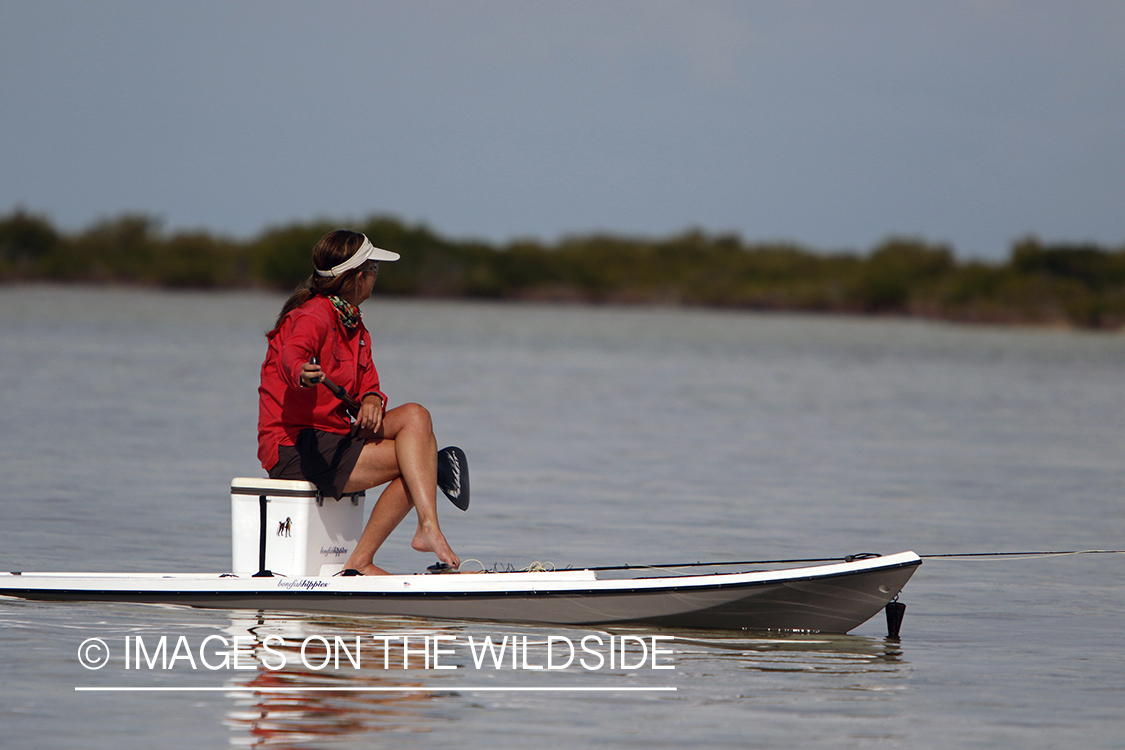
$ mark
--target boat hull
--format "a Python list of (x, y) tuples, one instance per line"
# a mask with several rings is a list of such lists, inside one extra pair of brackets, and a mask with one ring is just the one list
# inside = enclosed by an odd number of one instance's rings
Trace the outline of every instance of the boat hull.
[(868, 560), (776, 571), (603, 580), (590, 571), (465, 575), (399, 576), (372, 578), (241, 578), (193, 575), (141, 576), (94, 574), (6, 574), (0, 577), (0, 594), (28, 599), (176, 604), (207, 608), (300, 611), (376, 616), (389, 615), (445, 619), (597, 626), (639, 624), (677, 628), (740, 629), (845, 633), (874, 616), (899, 593), (922, 560), (911, 552)]

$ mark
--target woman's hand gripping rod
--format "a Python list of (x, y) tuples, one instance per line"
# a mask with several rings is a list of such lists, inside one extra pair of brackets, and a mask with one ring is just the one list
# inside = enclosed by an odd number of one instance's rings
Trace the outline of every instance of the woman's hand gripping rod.
[[(321, 371), (319, 382), (325, 385), (345, 406), (354, 428), (356, 416), (361, 408), (361, 404), (353, 398), (340, 386), (332, 381)], [(317, 356), (313, 356), (310, 360), (310, 364), (319, 365), (319, 361)]]
[[(470, 499), (467, 457), (462, 449), (451, 445), (438, 451), (437, 460), (437, 485), (452, 503), (462, 511), (467, 511)], [(340, 386), (332, 381), (321, 371), (319, 382), (325, 385), (344, 405), (354, 432), (358, 413), (361, 405)], [(318, 357), (314, 356), (310, 359), (310, 364), (319, 365)]]

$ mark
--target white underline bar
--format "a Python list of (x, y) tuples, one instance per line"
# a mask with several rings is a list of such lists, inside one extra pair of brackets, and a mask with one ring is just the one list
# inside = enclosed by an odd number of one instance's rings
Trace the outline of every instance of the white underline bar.
[(224, 692), (269, 693), (308, 692), (495, 692), (511, 691), (532, 692), (673, 692), (679, 689), (673, 686), (651, 687), (515, 687), (469, 686), (427, 687), (420, 686), (400, 687), (329, 687), (319, 686), (297, 687), (275, 687), (271, 686), (255, 687), (248, 686), (226, 687), (169, 687), (161, 686), (147, 687), (135, 686), (113, 687), (91, 687), (77, 686), (73, 689), (77, 692)]

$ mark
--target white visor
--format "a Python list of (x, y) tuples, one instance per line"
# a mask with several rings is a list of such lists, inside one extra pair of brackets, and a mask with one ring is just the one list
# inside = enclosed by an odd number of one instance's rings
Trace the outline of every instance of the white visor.
[(358, 268), (368, 260), (383, 261), (395, 261), (400, 258), (400, 254), (377, 247), (375, 247), (364, 234), (362, 245), (356, 253), (341, 263), (328, 270), (316, 269), (316, 274), (323, 277), (337, 277), (348, 271)]

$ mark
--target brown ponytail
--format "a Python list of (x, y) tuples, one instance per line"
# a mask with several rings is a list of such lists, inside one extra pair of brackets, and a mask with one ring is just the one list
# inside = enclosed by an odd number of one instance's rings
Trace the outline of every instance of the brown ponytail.
[[(297, 308), (316, 295), (327, 296), (350, 292), (354, 287), (359, 270), (349, 271), (337, 277), (327, 277), (316, 274), (314, 270), (313, 274), (299, 284), (284, 304), (271, 333), (277, 330), (288, 313)], [(315, 269), (328, 270), (341, 263), (356, 253), (362, 245), (364, 235), (350, 230), (335, 230), (322, 237), (313, 249), (312, 258)]]

